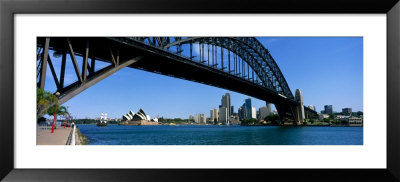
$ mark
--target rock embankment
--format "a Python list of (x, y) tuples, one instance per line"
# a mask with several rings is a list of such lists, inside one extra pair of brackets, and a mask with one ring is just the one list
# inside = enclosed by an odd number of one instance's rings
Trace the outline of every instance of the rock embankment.
[(76, 138), (75, 145), (87, 145), (87, 140), (86, 136), (83, 135), (78, 128), (76, 128), (75, 137)]

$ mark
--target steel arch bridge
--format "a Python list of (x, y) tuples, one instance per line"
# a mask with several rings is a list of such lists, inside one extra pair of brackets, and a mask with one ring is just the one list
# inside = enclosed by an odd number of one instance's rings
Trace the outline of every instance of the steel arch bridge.
[[(37, 37), (37, 86), (44, 89), (47, 64), (49, 67), (58, 92), (60, 93), (59, 102), (61, 104), (105, 78), (125, 67), (129, 67), (202, 83), (238, 92), (264, 100), (270, 103), (274, 103), (278, 111), (281, 121), (298, 123), (299, 112), (298, 108), (299, 104), (295, 99), (280, 69), (267, 49), (254, 37), (69, 37)], [(69, 56), (75, 71), (77, 81), (68, 85), (64, 85), (67, 56)], [(48, 51), (50, 50), (62, 57), (60, 75), (57, 75)], [(95, 70), (95, 66), (98, 61), (111, 64), (103, 69)], [(82, 58), (82, 68), (78, 66), (78, 57)]]

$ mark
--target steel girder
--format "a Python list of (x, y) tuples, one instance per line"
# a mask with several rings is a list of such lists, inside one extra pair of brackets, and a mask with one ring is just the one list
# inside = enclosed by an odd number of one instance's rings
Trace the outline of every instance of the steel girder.
[[(100, 40), (99, 39), (93, 38), (73, 38), (55, 37), (49, 38), (40, 37), (36, 39), (38, 43), (37, 59), (38, 59), (37, 77), (41, 76), (37, 84), (39, 88), (44, 88), (47, 64), (49, 65), (52, 76), (57, 88), (57, 90), (60, 94), (58, 104), (62, 104), (83, 91), (116, 72), (125, 67), (127, 67), (142, 59), (144, 57), (139, 53), (133, 54), (117, 45), (111, 44), (108, 42), (95, 42)], [(64, 84), (64, 77), (66, 69), (66, 58), (69, 54), (77, 79), (78, 80), (66, 86)], [(49, 55), (49, 48), (63, 55), (62, 56), (62, 63), (59, 77), (56, 73)], [(110, 61), (111, 64), (101, 69), (95, 71), (95, 63), (98, 61), (105, 61), (104, 58)], [(83, 58), (82, 63), (82, 69), (78, 67), (76, 56), (80, 56)], [(88, 63), (89, 59), (91, 60), (91, 64)]]
[(270, 89), (279, 94), (283, 95), (289, 99), (294, 100), (294, 97), (280, 69), (267, 49), (254, 37), (132, 37), (131, 39), (171, 52), (175, 52), (169, 48), (176, 47), (176, 54), (180, 55), (182, 49), (182, 45), (187, 44), (193, 44), (193, 43), (214, 45), (228, 50), (237, 55), (249, 65), (261, 81), (263, 86)]
[[(105, 78), (123, 68), (128, 66), (133, 68), (144, 69), (138, 65), (147, 64), (152, 64), (144, 60), (135, 63), (143, 57), (151, 57), (155, 55), (169, 59), (175, 60), (184, 64), (195, 65), (205, 70), (209, 70), (233, 79), (264, 89), (263, 93), (256, 91), (255, 95), (264, 99), (272, 99), (283, 122), (292, 122), (296, 120), (294, 109), (297, 105), (289, 88), (285, 79), (276, 63), (268, 51), (259, 43), (257, 39), (249, 37), (134, 37), (128, 38), (124, 37), (116, 38), (69, 38), (53, 37), (46, 48), (46, 42), (47, 38), (38, 38), (37, 59), (37, 77), (43, 77), (46, 66), (49, 65), (51, 71), (60, 96), (60, 104), (64, 102)], [(242, 67), (234, 65), (234, 69), (241, 69), (239, 70), (232, 70), (230, 65), (228, 71), (225, 70), (224, 63), (220, 58), (221, 64), (221, 68), (204, 64), (204, 47), (202, 56), (200, 52), (200, 62), (194, 61), (191, 53), (189, 59), (182, 54), (183, 50), (182, 45), (189, 44), (191, 52), (194, 43), (200, 46), (208, 45), (212, 45), (212, 47), (221, 48), (221, 58), (224, 58), (223, 51), (228, 50), (228, 61), (232, 53), (236, 57), (239, 64), (241, 59)], [(71, 58), (78, 81), (64, 87), (65, 63), (67, 55)], [(60, 78), (56, 75), (50, 58), (46, 49), (51, 49), (62, 54), (62, 61)], [(104, 61), (112, 64), (102, 69), (95, 71), (94, 69), (96, 61)], [(82, 69), (78, 68), (75, 55), (83, 57), (82, 65)], [(244, 62), (247, 62), (247, 80), (243, 68)], [(154, 70), (149, 70), (157, 73), (157, 69), (167, 75), (171, 75), (165, 73), (165, 69), (158, 68)], [(250, 80), (249, 66), (255, 74)], [(213, 50), (212, 56), (219, 56)], [(40, 86), (44, 79), (40, 79), (38, 85)], [(267, 98), (261, 95), (270, 95), (274, 95)], [(194, 77), (189, 77), (189, 79), (197, 79)], [(210, 85), (218, 86), (216, 83)], [(187, 78), (181, 75), (183, 79)], [(229, 60), (227, 64), (231, 64)], [(285, 96), (281, 97), (277, 94)], [(230, 73), (234, 71), (235, 74)]]

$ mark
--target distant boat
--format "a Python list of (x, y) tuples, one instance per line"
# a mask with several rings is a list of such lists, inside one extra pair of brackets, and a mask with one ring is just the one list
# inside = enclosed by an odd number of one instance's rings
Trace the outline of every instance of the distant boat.
[(97, 122), (97, 126), (101, 126), (102, 127), (107, 126), (107, 113), (103, 114), (104, 113), (101, 113), (101, 117), (99, 122)]

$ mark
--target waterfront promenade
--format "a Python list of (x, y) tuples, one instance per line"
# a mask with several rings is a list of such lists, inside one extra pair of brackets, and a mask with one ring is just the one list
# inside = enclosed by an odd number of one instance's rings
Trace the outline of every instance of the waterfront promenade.
[(39, 145), (65, 145), (67, 141), (71, 131), (72, 131), (72, 127), (66, 127), (66, 128), (59, 126), (55, 129), (54, 133), (51, 133), (51, 126), (38, 126), (37, 131), (37, 139), (36, 144)]

